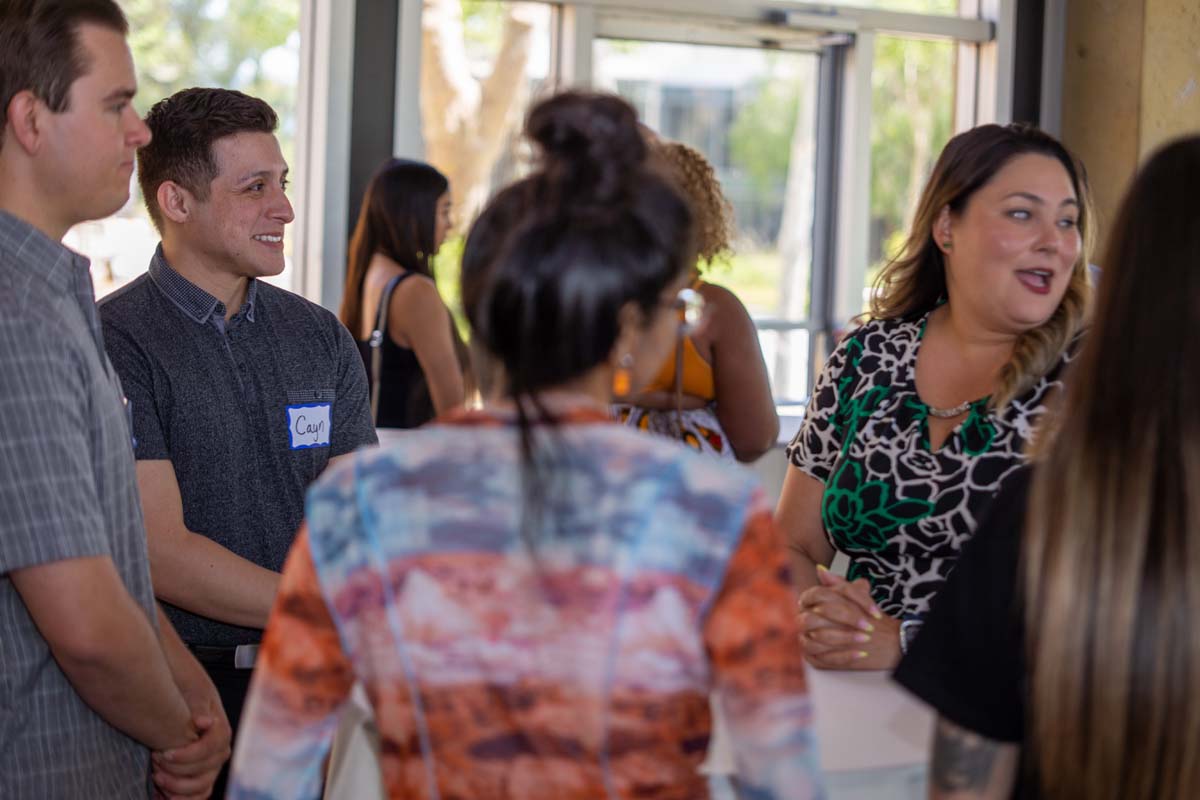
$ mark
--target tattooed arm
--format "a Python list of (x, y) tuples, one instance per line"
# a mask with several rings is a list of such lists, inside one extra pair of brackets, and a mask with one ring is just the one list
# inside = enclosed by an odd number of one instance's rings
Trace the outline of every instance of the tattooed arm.
[(992, 740), (960, 727), (939, 715), (934, 735), (929, 781), (929, 800), (1007, 800), (1011, 797), (1016, 777), (1019, 749), (1019, 745)]

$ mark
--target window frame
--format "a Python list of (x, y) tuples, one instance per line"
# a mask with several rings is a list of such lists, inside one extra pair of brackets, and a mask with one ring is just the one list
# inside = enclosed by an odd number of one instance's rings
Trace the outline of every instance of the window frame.
[[(759, 330), (809, 331), (809, 386), (840, 335), (858, 313), (868, 257), (865, 231), (870, 209), (871, 76), (876, 35), (947, 40), (959, 43), (954, 126), (956, 132), (986, 122), (1008, 122), (1011, 116), (1016, 0), (959, 0), (958, 16), (902, 12), (852, 6), (730, 0), (577, 0), (552, 4), (551, 72), (556, 86), (589, 86), (593, 72), (592, 46), (596, 38), (635, 38), (719, 45), (742, 44), (819, 52), (818, 99), (810, 307), (807, 319), (757, 319)], [(301, 0), (302, 68), (298, 116), (296, 197), (304, 221), (296, 241), (296, 290), (332, 308), (340, 301), (348, 226), (350, 143), (355, 1)], [(422, 158), (419, 103), (422, 0), (390, 0), (398, 5), (393, 145), (395, 155)]]
[[(575, 51), (589, 50), (597, 38), (627, 38), (721, 46), (766, 43), (781, 49), (807, 49), (820, 53), (819, 63), (812, 256), (809, 284), (810, 309), (806, 319), (755, 318), (756, 329), (784, 334), (802, 329), (809, 333), (808, 374), (810, 387), (839, 336), (859, 313), (869, 257), (866, 231), (870, 213), (871, 162), (871, 81), (877, 35), (956, 41), (960, 49), (955, 115), (955, 132), (986, 122), (1006, 121), (1011, 112), (1011, 58), (1016, 0), (960, 0), (960, 17), (897, 12), (847, 6), (814, 6), (806, 4), (761, 5), (740, 0), (645, 0), (631, 12), (629, 0), (576, 0), (574, 8), (586, 8), (586, 24), (575, 29)], [(592, 75), (590, 58), (583, 70), (576, 64), (572, 83), (587, 85)], [(805, 399), (776, 396), (781, 405), (802, 404)]]
[(349, 210), (351, 106), (353, 80), (355, 0), (333, 3), (322, 0), (301, 0), (301, 70), (297, 111), (296, 162), (291, 170), (298, 223), (295, 233), (293, 291), (335, 310), (340, 302), (344, 280)]

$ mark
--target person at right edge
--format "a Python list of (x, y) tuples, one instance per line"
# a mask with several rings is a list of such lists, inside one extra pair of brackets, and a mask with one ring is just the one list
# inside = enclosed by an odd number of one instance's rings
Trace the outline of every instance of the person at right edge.
[(1063, 404), (1038, 438), (1032, 464), (1009, 479), (941, 594), (895, 678), (937, 711), (930, 777), (931, 797), (941, 800), (1060, 799), (1073, 800), (1191, 800), (1200, 796), (1200, 638), (1200, 341), (1192, 330), (1200, 314), (1200, 209), (1194, 198), (1200, 179), (1200, 136), (1170, 142), (1148, 160), (1125, 195), (1103, 254), (1095, 320), (1068, 380)]

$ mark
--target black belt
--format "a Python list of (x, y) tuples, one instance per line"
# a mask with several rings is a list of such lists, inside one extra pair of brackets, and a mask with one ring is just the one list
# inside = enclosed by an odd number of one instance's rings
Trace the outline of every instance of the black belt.
[(188, 644), (187, 647), (202, 665), (235, 669), (252, 669), (260, 646), (256, 644), (229, 647), (220, 647)]

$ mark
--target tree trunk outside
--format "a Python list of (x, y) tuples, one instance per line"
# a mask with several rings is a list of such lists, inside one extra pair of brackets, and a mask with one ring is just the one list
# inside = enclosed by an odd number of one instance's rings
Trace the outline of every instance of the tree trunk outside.
[(500, 46), (490, 74), (482, 80), (472, 74), (465, 44), (460, 0), (424, 0), (422, 30), (421, 113), (427, 160), (448, 177), (453, 198), (456, 228), (465, 228), (479, 212), (489, 195), (492, 168), (506, 140), (518, 124), (527, 96), (526, 70), (532, 49), (534, 31), (546, 8), (536, 3), (506, 3)]

